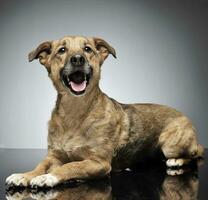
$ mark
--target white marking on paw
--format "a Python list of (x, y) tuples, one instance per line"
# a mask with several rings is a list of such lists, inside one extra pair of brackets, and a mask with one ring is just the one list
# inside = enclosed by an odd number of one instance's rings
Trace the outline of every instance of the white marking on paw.
[(34, 178), (30, 181), (30, 185), (33, 187), (38, 186), (36, 187), (41, 187), (45, 186), (48, 187), (52, 187), (58, 184), (59, 182), (58, 178), (56, 176), (49, 174), (43, 174), (45, 175), (38, 176)]
[(58, 196), (59, 192), (58, 191), (50, 190), (46, 192), (40, 191), (39, 192), (34, 194), (33, 192), (30, 196), (32, 197), (31, 198), (39, 200), (41, 199), (42, 200), (49, 200), (54, 199)]
[(175, 170), (171, 169), (167, 169), (166, 172), (168, 175), (173, 176), (180, 175), (184, 173), (184, 170), (182, 169), (173, 169)]
[(6, 195), (6, 199), (9, 200), (16, 200), (21, 199), (19, 197), (11, 195)]
[(12, 185), (18, 186), (22, 186), (26, 187), (28, 184), (29, 180), (25, 177), (24, 178), (24, 174), (13, 174), (9, 176), (6, 180), (6, 184), (10, 185), (14, 184)]
[(169, 159), (166, 161), (166, 165), (169, 167), (180, 167), (184, 165), (185, 164), (185, 160), (181, 158), (182, 159)]
[(25, 199), (29, 197), (29, 194), (27, 190), (22, 191), (24, 192), (16, 192), (13, 194), (11, 194), (7, 193), (6, 195), (6, 199), (9, 200), (21, 200)]

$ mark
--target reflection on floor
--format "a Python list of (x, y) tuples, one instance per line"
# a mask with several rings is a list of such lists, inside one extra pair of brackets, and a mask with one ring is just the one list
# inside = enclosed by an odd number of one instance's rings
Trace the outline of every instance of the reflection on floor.
[[(112, 174), (111, 179), (100, 180), (92, 181), (84, 183), (66, 183), (62, 185), (56, 187), (52, 189), (49, 188), (32, 190), (28, 188), (17, 188), (11, 187), (7, 190), (6, 195), (6, 199), (11, 200), (33, 199), (44, 200), (54, 199), (63, 200), (109, 200), (134, 200), (138, 199), (145, 200), (149, 199), (153, 200), (158, 199), (172, 200), (183, 199), (197, 199), (199, 182), (197, 176), (197, 170), (195, 169), (186, 168), (182, 174), (177, 169), (169, 170), (169, 174), (175, 174), (173, 175), (168, 175), (166, 171), (163, 167), (159, 168), (155, 169), (149, 169), (137, 171), (126, 171)], [(180, 173), (180, 175), (176, 174)]]
[(110, 178), (103, 180), (98, 180), (82, 183), (69, 182), (52, 189), (48, 188), (43, 190), (38, 189), (33, 191), (29, 188), (11, 188), (6, 190), (5, 185), (5, 179), (12, 173), (20, 173), (34, 168), (37, 164), (46, 154), (46, 150), (38, 149), (0, 149), (0, 197), (1, 200), (5, 199), (10, 200), (36, 199), (41, 200), (91, 200), (153, 200), (157, 199), (168, 200), (177, 200), (181, 199), (190, 200), (208, 200), (208, 188), (207, 190), (208, 182), (208, 167), (207, 163), (208, 155), (208, 148), (205, 152), (204, 163), (198, 167), (198, 162), (194, 165), (184, 168), (184, 171), (180, 169), (167, 170), (165, 165), (155, 162), (147, 164), (140, 163), (132, 172), (127, 170), (119, 173), (112, 173)]

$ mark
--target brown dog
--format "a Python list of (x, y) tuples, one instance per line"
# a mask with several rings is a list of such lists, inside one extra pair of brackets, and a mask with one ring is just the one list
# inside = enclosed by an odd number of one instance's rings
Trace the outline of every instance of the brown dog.
[(203, 148), (197, 142), (194, 128), (188, 118), (176, 110), (162, 105), (150, 104), (122, 104), (110, 98), (100, 90), (99, 85), (100, 73), (102, 64), (110, 53), (116, 58), (115, 50), (106, 42), (102, 39), (98, 38), (78, 37), (65, 37), (59, 40), (44, 42), (29, 54), (29, 61), (39, 59), (40, 63), (45, 66), (58, 94), (55, 109), (53, 110), (51, 119), (49, 123), (48, 144), (48, 153), (46, 158), (32, 171), (21, 174), (14, 174), (7, 178), (6, 183), (10, 184), (28, 186), (53, 186), (70, 179), (89, 179), (101, 177), (108, 175), (111, 170), (121, 170), (127, 168), (131, 168), (135, 162), (144, 158), (149, 155), (154, 156), (156, 153), (161, 151), (166, 159), (166, 163), (168, 167), (177, 166), (181, 166), (193, 159), (202, 156)]

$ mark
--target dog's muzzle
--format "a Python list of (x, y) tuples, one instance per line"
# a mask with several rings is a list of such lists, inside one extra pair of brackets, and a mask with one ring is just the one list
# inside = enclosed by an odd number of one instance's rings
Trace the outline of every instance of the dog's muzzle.
[(81, 55), (73, 55), (69, 60), (68, 64), (61, 69), (60, 74), (61, 79), (64, 85), (75, 95), (80, 95), (84, 94), (89, 83), (90, 79), (92, 75), (92, 69), (88, 64), (88, 63), (85, 58)]

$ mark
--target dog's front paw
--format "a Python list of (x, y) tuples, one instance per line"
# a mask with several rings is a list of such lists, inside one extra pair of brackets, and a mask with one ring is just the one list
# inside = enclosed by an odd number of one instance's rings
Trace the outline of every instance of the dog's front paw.
[(12, 185), (16, 186), (27, 187), (29, 184), (29, 180), (28, 178), (23, 175), (25, 174), (13, 174), (9, 176), (6, 180), (6, 184), (10, 186)]
[(31, 195), (29, 195), (29, 191), (27, 189), (23, 189), (25, 190), (15, 191), (12, 190), (6, 191), (6, 195), (5, 196), (7, 200), (22, 200), (27, 198)]
[(30, 182), (31, 187), (52, 187), (58, 184), (59, 182), (58, 178), (55, 176), (51, 174), (43, 174), (45, 175), (38, 176), (32, 179)]

